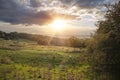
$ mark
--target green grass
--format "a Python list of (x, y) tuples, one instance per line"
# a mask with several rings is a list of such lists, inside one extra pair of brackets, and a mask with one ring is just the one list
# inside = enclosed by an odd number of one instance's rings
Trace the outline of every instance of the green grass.
[(89, 69), (89, 65), (80, 59), (83, 58), (84, 52), (83, 54), (84, 49), (82, 50), (75, 48), (67, 47), (49, 46), (43, 46), (38, 45), (34, 42), (25, 40), (17, 40), (19, 41), (11, 40), (6, 40), (0, 39), (0, 80), (69, 80), (73, 78), (75, 79), (73, 80), (89, 80), (88, 76), (90, 74)]

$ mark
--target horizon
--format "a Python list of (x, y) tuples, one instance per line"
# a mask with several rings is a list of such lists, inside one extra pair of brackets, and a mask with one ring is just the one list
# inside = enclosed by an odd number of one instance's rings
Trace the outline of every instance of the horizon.
[(24, 33), (37, 34), (49, 36), (52, 35), (59, 37), (67, 37), (71, 36), (84, 37), (90, 37), (91, 34), (95, 34), (93, 33), (97, 30), (97, 26), (96, 25), (99, 20), (104, 20), (104, 14), (107, 10), (107, 8), (103, 5), (106, 4), (115, 4), (113, 3), (120, 1), (118, 0), (90, 0), (92, 1), (86, 0), (85, 1), (79, 0), (46, 0), (5, 0), (7, 1), (1, 0), (0, 3), (0, 29), (1, 31), (10, 32), (15, 32)]

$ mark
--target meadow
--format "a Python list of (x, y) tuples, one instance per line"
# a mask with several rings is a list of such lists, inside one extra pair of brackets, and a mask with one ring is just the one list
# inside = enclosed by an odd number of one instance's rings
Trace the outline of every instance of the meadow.
[(88, 59), (85, 54), (85, 49), (76, 48), (59, 46), (45, 46), (39, 45), (35, 42), (23, 39), (19, 40), (6, 40), (0, 39), (0, 80), (90, 80), (90, 77), (87, 75), (91, 75), (90, 72), (90, 67), (86, 61)]
[[(0, 26), (1, 30), (5, 30), (5, 32), (0, 30), (0, 80), (120, 80), (120, 0), (84, 0), (82, 3), (82, 0), (70, 0), (70, 2), (66, 2), (69, 0), (49, 0), (47, 3), (47, 0), (41, 0), (39, 6), (35, 6), (38, 4), (38, 0), (27, 0), (27, 1), (23, 0), (0, 0), (1, 5), (0, 6)], [(31, 33), (39, 32), (44, 35), (39, 35), (39, 33), (35, 34), (30, 34)], [(25, 32), (27, 33), (10, 32), (14, 31)], [(63, 39), (61, 36), (65, 36), (66, 33), (66, 38)], [(47, 36), (47, 33), (49, 33), (50, 36)], [(35, 24), (36, 27), (32, 28)], [(62, 33), (60, 37), (59, 33)], [(52, 32), (53, 30), (53, 34), (50, 34)], [(81, 37), (84, 36), (84, 39)], [(29, 28), (26, 26), (30, 26)], [(24, 1), (26, 2), (23, 4)]]

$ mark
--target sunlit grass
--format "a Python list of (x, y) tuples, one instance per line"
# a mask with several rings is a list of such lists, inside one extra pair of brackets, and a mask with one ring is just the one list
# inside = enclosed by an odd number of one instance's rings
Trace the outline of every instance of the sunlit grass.
[[(66, 78), (72, 78), (69, 76), (75, 76), (73, 77), (78, 79), (75, 80), (79, 80), (78, 78), (80, 78), (83, 80), (90, 80), (88, 79), (90, 78), (86, 77), (86, 73), (89, 74), (89, 65), (84, 63), (85, 62), (80, 61), (80, 58), (82, 58), (83, 53), (81, 53), (81, 50), (76, 48), (67, 47), (51, 46), (47, 46), (37, 45), (37, 43), (24, 40), (15, 41), (13, 40), (3, 40), (1, 39), (0, 41), (5, 44), (1, 45), (0, 43), (0, 72), (3, 72), (1, 73), (0, 74), (0, 80), (5, 80), (3, 79), (12, 80), (18, 80), (16, 79), (25, 80), (23, 79), (30, 80), (34, 80), (32, 79), (38, 80), (42, 80), (45, 78), (46, 80), (49, 78), (53, 80), (60, 80), (64, 79), (65, 80), (69, 80)], [(80, 51), (78, 52), (74, 51), (76, 50)]]

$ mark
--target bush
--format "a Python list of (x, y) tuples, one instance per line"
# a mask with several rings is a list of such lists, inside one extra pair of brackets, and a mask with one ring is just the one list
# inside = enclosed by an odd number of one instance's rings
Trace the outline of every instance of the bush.
[(2, 57), (4, 58), (0, 57), (0, 64), (9, 64), (13, 63), (13, 61), (7, 57)]
[(108, 8), (108, 10), (105, 16), (105, 21), (99, 21), (98, 23), (98, 27), (99, 27), (94, 36), (93, 35), (93, 39), (88, 48), (88, 52), (91, 52), (92, 53), (91, 62), (92, 69), (95, 73), (95, 75), (97, 75), (95, 79), (100, 80), (104, 80), (102, 79), (109, 80), (119, 80), (120, 78), (119, 73), (120, 75), (120, 33), (119, 35), (120, 29), (120, 2), (114, 5), (110, 5)]

